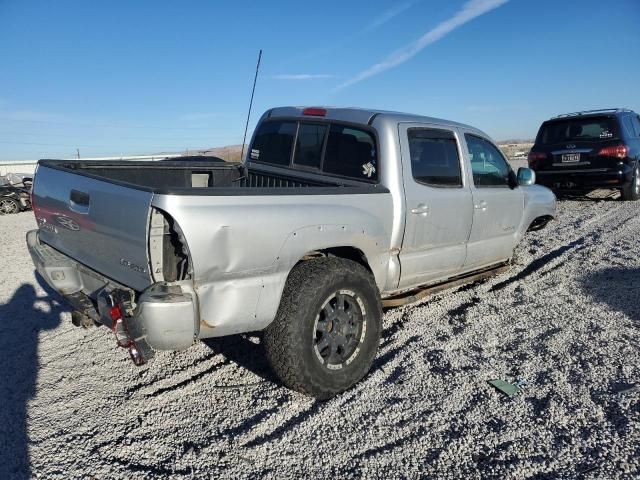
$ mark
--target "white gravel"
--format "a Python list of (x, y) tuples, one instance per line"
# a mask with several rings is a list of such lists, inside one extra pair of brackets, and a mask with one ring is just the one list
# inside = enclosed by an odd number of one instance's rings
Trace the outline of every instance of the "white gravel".
[[(318, 402), (276, 385), (266, 365), (257, 338), (235, 337), (202, 343), (183, 353), (158, 354), (151, 365), (137, 369), (105, 328), (83, 330), (71, 326), (69, 313), (57, 295), (39, 286), (24, 244), (24, 233), (36, 225), (30, 212), (0, 218), (3, 253), (0, 282), (0, 478), (259, 478), (358, 478), (362, 477), (493, 478), (637, 478), (640, 474), (640, 392), (616, 393), (640, 382), (640, 253), (640, 204), (612, 200), (561, 201), (558, 220), (542, 231), (528, 234), (509, 272), (486, 282), (437, 295), (422, 303), (386, 312), (381, 349), (371, 373), (353, 389), (327, 402)], [(523, 393), (508, 399), (486, 383), (493, 378), (527, 381)]]

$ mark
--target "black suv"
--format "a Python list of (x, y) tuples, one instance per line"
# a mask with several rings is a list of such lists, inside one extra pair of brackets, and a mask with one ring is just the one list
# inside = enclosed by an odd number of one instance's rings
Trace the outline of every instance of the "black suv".
[(637, 113), (627, 109), (607, 109), (586, 111), (561, 115), (546, 121), (542, 124), (528, 158), (529, 166), (537, 173), (537, 183), (547, 186), (558, 193), (567, 192), (577, 192), (584, 193), (599, 188), (609, 188), (620, 189), (622, 200), (638, 200), (640, 196), (640, 118)]

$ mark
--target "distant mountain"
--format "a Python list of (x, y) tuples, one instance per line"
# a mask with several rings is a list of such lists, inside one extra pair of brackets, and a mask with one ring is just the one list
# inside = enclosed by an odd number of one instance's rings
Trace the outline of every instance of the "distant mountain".
[(498, 141), (497, 144), (500, 145), (506, 145), (525, 144), (533, 144), (535, 140), (531, 139), (508, 139), (506, 140)]
[[(196, 149), (191, 149), (181, 152), (160, 152), (152, 154), (155, 156), (182, 154), (186, 156), (196, 156), (200, 155), (215, 156), (221, 158), (226, 161), (235, 162), (241, 161), (242, 145), (228, 145), (230, 146), (215, 147)], [(246, 151), (246, 145), (245, 147), (245, 153)]]

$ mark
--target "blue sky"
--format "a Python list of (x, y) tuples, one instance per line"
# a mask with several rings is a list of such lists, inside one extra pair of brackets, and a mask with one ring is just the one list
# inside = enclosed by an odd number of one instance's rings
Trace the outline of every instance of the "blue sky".
[(0, 0), (0, 159), (26, 159), (73, 156), (77, 146), (83, 156), (134, 154), (241, 143), (258, 49), (264, 50), (250, 129), (265, 109), (279, 105), (330, 105), (381, 108), (441, 117), (468, 123), (485, 130), (497, 140), (533, 137), (541, 121), (555, 114), (589, 108), (623, 106), (640, 110), (640, 0), (468, 0), (267, 1), (60, 1)]

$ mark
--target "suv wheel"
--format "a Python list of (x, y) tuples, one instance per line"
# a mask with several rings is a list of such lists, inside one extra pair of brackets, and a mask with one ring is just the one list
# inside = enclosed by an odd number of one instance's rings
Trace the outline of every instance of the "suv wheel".
[(368, 372), (376, 354), (380, 337), (382, 313), (378, 290), (372, 275), (358, 263), (349, 260), (334, 258), (321, 258), (301, 263), (292, 270), (286, 284), (276, 318), (265, 331), (264, 337), (266, 354), (276, 375), (288, 388), (322, 399), (328, 399), (354, 385)]
[(635, 168), (634, 173), (632, 180), (627, 187), (623, 188), (621, 192), (621, 199), (623, 200), (630, 201), (628, 200), (635, 201), (640, 199), (640, 163), (637, 163)]

